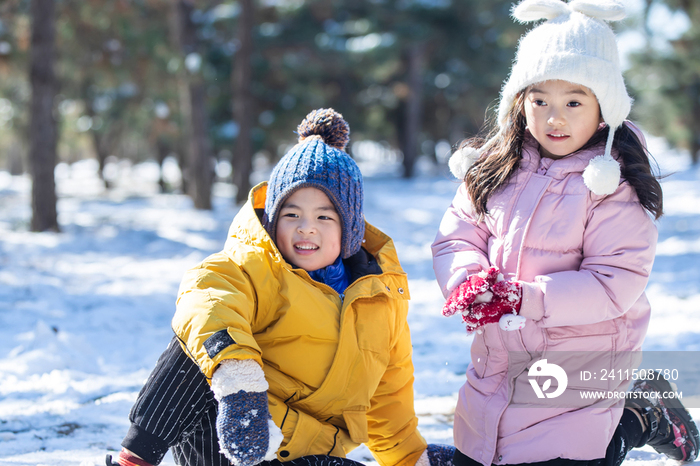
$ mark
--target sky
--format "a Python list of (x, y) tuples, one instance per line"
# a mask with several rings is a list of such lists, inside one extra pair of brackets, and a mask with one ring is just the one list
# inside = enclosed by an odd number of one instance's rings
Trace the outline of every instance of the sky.
[[(117, 184), (112, 191), (105, 191), (96, 175), (96, 163), (88, 159), (69, 166), (61, 164), (56, 169), (60, 233), (29, 233), (30, 180), (0, 171), (0, 465), (27, 466), (103, 465), (105, 453), (115, 454), (128, 427), (128, 413), (142, 385), (172, 335), (170, 327), (178, 285), (184, 271), (223, 247), (228, 227), (237, 210), (230, 186), (216, 184), (213, 211), (195, 211), (189, 198), (179, 194), (158, 194), (156, 183), (158, 168), (152, 162), (134, 166), (122, 163), (108, 167)], [(446, 318), (439, 315), (443, 300), (433, 276), (430, 247), (439, 223), (458, 186), (444, 165), (436, 166), (421, 158), (416, 179), (404, 180), (397, 175), (400, 169), (395, 163), (364, 161), (366, 219), (393, 237), (401, 262), (408, 275), (411, 297), (409, 319), (414, 347), (416, 409), (422, 434), (432, 443), (452, 443), (452, 414), (469, 359), (470, 341), (458, 317)], [(700, 337), (700, 169), (689, 167), (687, 155), (669, 150), (661, 140), (650, 138), (650, 147), (663, 169), (666, 214), (659, 222), (659, 248), (647, 292), (653, 308), (652, 321), (644, 350), (670, 352), (681, 360), (698, 360)], [(647, 446), (629, 454), (625, 465), (652, 466), (671, 464)], [(374, 465), (365, 446), (353, 451), (350, 457)], [(169, 160), (166, 167), (169, 179), (177, 179), (177, 167)], [(700, 418), (700, 399), (694, 399), (692, 414)], [(169, 454), (163, 464), (174, 464)], [(255, 177), (265, 179), (264, 170)]]

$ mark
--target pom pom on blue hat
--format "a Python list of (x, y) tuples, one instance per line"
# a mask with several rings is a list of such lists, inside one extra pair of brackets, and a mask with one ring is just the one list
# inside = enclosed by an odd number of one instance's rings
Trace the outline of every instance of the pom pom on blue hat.
[(349, 138), (349, 126), (340, 114), (329, 108), (315, 110), (309, 113), (298, 127), (299, 142), (279, 161), (273, 170), (268, 184), (263, 223), (274, 242), (279, 210), (286, 200), (294, 191), (306, 187), (314, 187), (324, 192), (334, 205), (341, 218), (342, 230), (341, 258), (348, 258), (360, 250), (364, 236), (363, 187), (362, 175), (356, 163), (345, 151)]

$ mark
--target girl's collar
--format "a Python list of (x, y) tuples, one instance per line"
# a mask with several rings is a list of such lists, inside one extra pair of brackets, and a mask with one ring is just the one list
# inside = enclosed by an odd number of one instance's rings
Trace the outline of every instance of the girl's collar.
[[(615, 192), (621, 181), (621, 169), (617, 157), (616, 151), (610, 147), (612, 139), (610, 135), (606, 144), (578, 151), (566, 157), (553, 162), (551, 168), (547, 170), (548, 175), (558, 177), (573, 172), (582, 172), (585, 185), (594, 194), (604, 196)], [(483, 154), (483, 146), (481, 150), (470, 146), (466, 146), (454, 152), (449, 161), (449, 167), (452, 174), (458, 179), (463, 181), (469, 169)], [(539, 144), (526, 129), (521, 154), (520, 168), (527, 171), (536, 172), (540, 165)], [(606, 150), (610, 150), (610, 154), (606, 154)], [(497, 134), (494, 138), (501, 137)], [(614, 128), (609, 131), (614, 132)]]
[[(614, 166), (607, 164), (599, 165), (605, 150), (605, 143), (579, 150), (560, 159), (549, 159), (541, 157), (539, 150), (539, 144), (531, 134), (526, 129), (522, 149), (521, 169), (537, 173), (540, 168), (545, 167), (548, 176), (555, 178), (562, 178), (570, 173), (584, 173), (584, 181), (587, 187), (595, 194), (601, 194), (594, 189), (602, 182), (610, 184), (616, 181), (619, 185), (619, 164), (613, 159)], [(616, 158), (618, 154), (614, 150), (612, 156)]]

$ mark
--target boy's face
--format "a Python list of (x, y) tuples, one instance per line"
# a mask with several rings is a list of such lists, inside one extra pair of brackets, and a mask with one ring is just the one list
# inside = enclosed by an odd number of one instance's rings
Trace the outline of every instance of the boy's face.
[(540, 145), (540, 152), (541, 156), (555, 159), (559, 159), (576, 151), (585, 145), (598, 129), (601, 119), (600, 108), (596, 97), (589, 88), (561, 80), (551, 80), (535, 84), (526, 89), (525, 94), (524, 112), (528, 128), (530, 132)]
[(307, 271), (314, 271), (333, 264), (340, 254), (342, 235), (341, 219), (333, 204), (324, 192), (316, 188), (309, 187), (299, 189), (286, 199), (279, 212), (279, 217), (276, 228), (276, 245), (286, 260)]

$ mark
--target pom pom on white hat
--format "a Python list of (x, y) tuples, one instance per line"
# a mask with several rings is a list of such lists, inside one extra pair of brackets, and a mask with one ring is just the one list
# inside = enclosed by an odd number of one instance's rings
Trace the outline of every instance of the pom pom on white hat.
[(584, 184), (595, 194), (602, 195), (612, 194), (617, 189), (620, 179), (620, 164), (608, 155), (602, 155), (594, 158), (590, 161), (583, 173)]
[(463, 180), (470, 167), (477, 161), (481, 154), (479, 150), (469, 146), (465, 146), (454, 152), (450, 158), (448, 163), (451, 173), (458, 179)]

